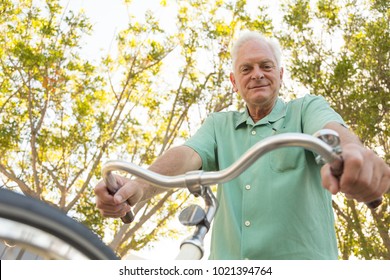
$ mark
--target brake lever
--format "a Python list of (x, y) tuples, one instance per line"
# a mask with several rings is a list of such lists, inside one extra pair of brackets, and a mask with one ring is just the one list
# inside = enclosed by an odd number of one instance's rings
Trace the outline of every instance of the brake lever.
[[(339, 156), (339, 160), (336, 160), (330, 163), (330, 168), (332, 175), (339, 179), (340, 179), (343, 172), (344, 167), (344, 163), (343, 159), (341, 155), (342, 151), (340, 144), (340, 139), (338, 134), (336, 131), (328, 129), (321, 129), (313, 135), (326, 143), (333, 148), (333, 151)], [(365, 202), (368, 208), (375, 209), (381, 205), (383, 201), (383, 197), (382, 197), (370, 202)]]

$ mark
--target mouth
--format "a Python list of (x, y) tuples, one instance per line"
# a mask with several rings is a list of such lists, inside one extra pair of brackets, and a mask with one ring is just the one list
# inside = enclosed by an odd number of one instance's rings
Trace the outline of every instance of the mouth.
[(269, 86), (269, 84), (263, 84), (265, 85), (260, 85), (250, 86), (249, 89), (257, 89), (264, 88)]

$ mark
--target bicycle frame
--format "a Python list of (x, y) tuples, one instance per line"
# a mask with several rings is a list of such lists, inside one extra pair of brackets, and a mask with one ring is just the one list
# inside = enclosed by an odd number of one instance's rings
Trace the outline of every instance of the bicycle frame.
[[(340, 176), (343, 168), (343, 161), (340, 155), (341, 151), (339, 138), (337, 133), (332, 130), (324, 129), (317, 132), (314, 136), (298, 133), (286, 133), (269, 137), (257, 143), (228, 168), (214, 172), (205, 172), (201, 170), (191, 171), (181, 175), (173, 176), (165, 176), (143, 168), (132, 163), (121, 161), (109, 161), (102, 167), (102, 175), (106, 182), (109, 189), (114, 193), (117, 189), (112, 187), (112, 182), (115, 182), (112, 172), (116, 170), (127, 172), (156, 186), (166, 188), (188, 188), (190, 192), (196, 196), (200, 196), (204, 199), (206, 207), (204, 217), (198, 222), (193, 235), (183, 241), (181, 246), (181, 250), (176, 259), (200, 259), (203, 255), (203, 241), (215, 214), (219, 203), (208, 186), (223, 183), (231, 180), (237, 177), (263, 155), (268, 152), (283, 147), (301, 147), (311, 151), (318, 155), (316, 159), (319, 164), (327, 163), (330, 164), (332, 172), (335, 176)], [(375, 208), (381, 203), (381, 199), (367, 205), (371, 208)], [(129, 213), (130, 220), (132, 219), (131, 214)]]

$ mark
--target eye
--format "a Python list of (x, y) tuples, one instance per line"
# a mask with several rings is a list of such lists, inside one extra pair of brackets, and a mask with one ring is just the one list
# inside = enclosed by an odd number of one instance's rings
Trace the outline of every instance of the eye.
[(248, 73), (250, 71), (250, 67), (246, 66), (244, 66), (240, 68), (240, 72), (244, 74)]
[(259, 68), (263, 69), (263, 70), (268, 72), (275, 68), (275, 65), (272, 63), (265, 63), (259, 66), (261, 67)]

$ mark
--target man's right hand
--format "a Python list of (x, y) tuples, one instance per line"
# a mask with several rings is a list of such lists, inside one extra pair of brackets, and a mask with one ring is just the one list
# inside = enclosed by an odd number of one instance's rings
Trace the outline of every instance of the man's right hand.
[[(118, 191), (114, 195), (110, 194), (104, 180), (100, 181), (95, 187), (96, 205), (100, 212), (104, 217), (110, 217), (117, 218), (125, 216), (127, 212), (129, 212), (132, 206), (133, 206), (141, 200), (144, 194), (144, 186), (141, 182), (136, 180), (132, 180), (116, 175), (114, 175), (115, 178), (119, 187)], [(126, 203), (127, 200), (130, 203)]]
[[(119, 187), (118, 191), (113, 195), (109, 193), (104, 181), (100, 181), (95, 187), (96, 203), (98, 209), (104, 217), (123, 217), (130, 209), (130, 207), (136, 204), (140, 201), (149, 199), (165, 190), (148, 184), (139, 179), (131, 180), (114, 174), (115, 178)], [(200, 157), (192, 148), (185, 146), (178, 146), (167, 151), (154, 162), (149, 168), (149, 170), (163, 175), (172, 176), (186, 173), (186, 172), (200, 169), (202, 165), (202, 161)], [(125, 201), (129, 202), (130, 206)]]

